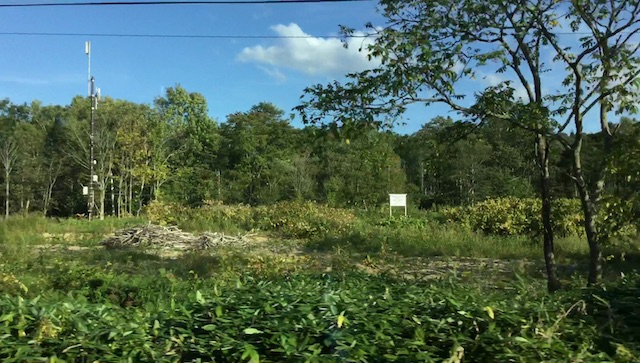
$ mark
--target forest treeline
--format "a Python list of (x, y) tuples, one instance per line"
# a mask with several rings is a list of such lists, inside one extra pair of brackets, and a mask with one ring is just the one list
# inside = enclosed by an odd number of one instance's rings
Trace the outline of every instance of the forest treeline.
[[(313, 200), (331, 205), (369, 208), (385, 203), (388, 193), (411, 193), (414, 204), (427, 208), (436, 205), (465, 205), (495, 197), (536, 197), (539, 186), (535, 141), (531, 133), (499, 119), (489, 120), (469, 128), (449, 117), (438, 117), (426, 121), (420, 130), (410, 135), (401, 135), (390, 131), (362, 130), (350, 138), (329, 127), (310, 126), (295, 129), (283, 110), (270, 103), (260, 103), (247, 110), (228, 115), (221, 123), (209, 117), (206, 98), (176, 85), (149, 105), (108, 98), (102, 99), (95, 113), (95, 212), (97, 216), (139, 214), (150, 201), (157, 200), (195, 206), (210, 201), (234, 204), (264, 205), (286, 200)], [(89, 182), (89, 151), (90, 99), (77, 95), (69, 105), (16, 104), (7, 99), (0, 101), (0, 156), (3, 214), (38, 213), (53, 216), (67, 216), (87, 212), (87, 197), (82, 190)], [(571, 156), (559, 145), (552, 144), (550, 165), (552, 194), (556, 198), (577, 196), (575, 185), (567, 171), (571, 169)], [(630, 151), (640, 135), (638, 121), (622, 117), (618, 141), (614, 147), (620, 158), (633, 158), (639, 153)], [(583, 142), (584, 171), (588, 180), (597, 180), (597, 176), (590, 177), (590, 168), (602, 155), (600, 133), (587, 134)], [(632, 187), (624, 170), (611, 168), (611, 178), (606, 186), (611, 193), (624, 194)], [(560, 135), (570, 141), (572, 134)]]

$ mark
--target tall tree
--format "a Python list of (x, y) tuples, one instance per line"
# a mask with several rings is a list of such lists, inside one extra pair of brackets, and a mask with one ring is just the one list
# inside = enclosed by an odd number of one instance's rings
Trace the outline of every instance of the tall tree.
[(20, 146), (19, 166), (15, 178), (19, 182), (15, 191), (20, 203), (20, 209), (22, 213), (28, 214), (33, 202), (39, 202), (42, 190), (44, 186), (44, 143), (46, 136), (46, 130), (44, 125), (34, 120), (29, 122), (22, 122), (16, 125), (14, 136), (16, 141)]
[[(151, 154), (152, 150), (151, 139), (152, 130), (150, 130), (149, 115), (150, 111), (148, 106), (118, 100), (116, 108), (116, 116), (119, 121), (116, 132), (116, 142), (118, 146), (119, 154), (117, 161), (119, 172), (118, 205), (124, 204), (124, 208), (130, 214), (139, 214), (145, 200), (147, 186), (153, 181), (154, 175), (151, 163)], [(116, 197), (112, 191), (112, 205)], [(118, 208), (118, 214), (122, 214), (122, 208)], [(113, 189), (113, 179), (110, 180)], [(126, 189), (127, 193), (123, 193)]]
[(174, 153), (178, 151), (172, 147), (173, 133), (174, 131), (169, 124), (163, 121), (162, 116), (156, 109), (150, 111), (148, 119), (148, 131), (150, 147), (150, 159), (151, 177), (153, 185), (152, 192), (152, 199), (158, 201), (161, 195), (161, 189), (163, 185), (169, 177), (170, 169), (169, 163), (172, 158)]
[[(170, 129), (170, 153), (169, 164), (174, 166), (171, 177), (165, 185), (167, 198), (178, 200), (194, 205), (201, 203), (206, 199), (211, 199), (213, 194), (217, 156), (220, 140), (216, 121), (209, 117), (207, 102), (204, 96), (196, 92), (189, 92), (179, 85), (168, 89), (164, 97), (160, 97), (155, 100), (155, 110), (160, 118), (160, 122), (165, 123)], [(156, 141), (163, 143), (162, 139)]]
[[(601, 279), (603, 261), (601, 247), (610, 238), (609, 223), (596, 224), (605, 190), (606, 180), (613, 153), (614, 136), (618, 127), (610, 124), (608, 117), (611, 111), (637, 113), (637, 103), (640, 92), (640, 44), (637, 35), (640, 31), (640, 0), (582, 1), (574, 0), (566, 3), (562, 2), (551, 3), (546, 11), (535, 18), (536, 26), (543, 38), (556, 52), (556, 58), (568, 69), (563, 84), (567, 87), (565, 92), (553, 96), (562, 106), (556, 113), (565, 117), (563, 128), (572, 123), (575, 129), (575, 135), (571, 143), (559, 137), (564, 147), (572, 153), (573, 166), (572, 175), (580, 196), (585, 222), (585, 229), (590, 249), (590, 266), (588, 280), (591, 285)], [(603, 152), (601, 159), (596, 161), (594, 167), (598, 174), (593, 188), (589, 188), (584, 172), (582, 147), (585, 135), (584, 129), (585, 117), (590, 110), (597, 109)], [(578, 44), (567, 44), (561, 41), (555, 28), (561, 19), (568, 21), (572, 31), (585, 31)]]
[[(550, 202), (549, 139), (572, 123), (577, 132), (572, 145), (559, 139), (574, 155), (571, 174), (575, 181), (582, 201), (586, 232), (591, 252), (589, 282), (595, 283), (601, 275), (601, 237), (594, 223), (604, 180), (599, 183), (593, 198), (587, 187), (582, 174), (581, 151), (584, 117), (593, 107), (600, 107), (601, 128), (606, 135), (612, 134), (605, 117), (615, 104), (619, 111), (635, 111), (630, 100), (637, 98), (637, 90), (632, 87), (638, 73), (637, 50), (640, 43), (634, 40), (638, 30), (640, 5), (638, 1), (620, 0), (587, 2), (568, 0), (523, 0), (507, 3), (493, 0), (463, 1), (440, 0), (425, 2), (418, 0), (381, 0), (381, 10), (388, 23), (381, 29), (371, 24), (366, 25), (375, 36), (375, 42), (368, 48), (371, 57), (378, 57), (381, 67), (349, 75), (350, 81), (345, 84), (316, 85), (305, 90), (308, 96), (298, 108), (306, 122), (322, 121), (329, 116), (348, 126), (355, 121), (382, 125), (403, 113), (409, 104), (418, 103), (427, 104), (444, 103), (466, 115), (484, 120), (491, 118), (510, 120), (535, 134), (537, 161), (540, 172), (540, 193), (543, 202), (544, 246), (550, 290), (560, 288), (554, 269), (553, 234), (550, 228)], [(497, 65), (496, 73), (509, 72), (516, 79), (515, 83), (525, 96), (523, 101), (515, 102), (513, 82), (506, 81), (497, 87), (491, 87), (477, 96), (477, 108), (461, 102), (464, 97), (458, 86), (461, 81), (479, 76), (482, 67), (491, 61)], [(562, 69), (545, 62), (541, 52), (543, 47), (551, 49), (551, 58), (556, 62), (565, 62), (564, 87), (555, 93), (545, 95), (545, 90), (557, 88), (553, 85), (545, 86), (544, 72)], [(573, 31), (586, 27), (587, 33), (577, 44), (569, 37), (562, 38), (564, 18), (568, 20)], [(548, 121), (566, 117), (565, 123)], [(607, 136), (604, 141), (609, 145), (612, 137)], [(342, 28), (347, 35), (354, 30)]]
[(608, 170), (611, 181), (608, 194), (604, 200), (604, 219), (614, 224), (610, 233), (615, 234), (628, 225), (635, 225), (636, 231), (636, 238), (640, 239), (640, 121), (623, 117), (619, 124), (618, 134), (612, 148), (611, 164), (608, 165)]
[(400, 158), (393, 149), (394, 135), (387, 133), (381, 133), (375, 130), (370, 130), (366, 134), (350, 139), (341, 138), (330, 132), (326, 132), (322, 145), (317, 155), (319, 162), (319, 182), (328, 202), (335, 205), (366, 208), (378, 205), (387, 199), (389, 193), (401, 193), (406, 191), (406, 178), (401, 166)]
[(513, 127), (501, 120), (491, 120), (477, 127), (458, 127), (462, 125), (450, 118), (436, 117), (415, 133), (403, 138), (397, 149), (404, 162), (409, 177), (423, 195), (421, 204), (426, 207), (434, 204), (449, 204), (472, 203), (485, 198), (506, 196), (531, 197), (533, 185), (531, 176), (535, 171), (535, 166), (532, 162), (534, 149), (532, 136), (525, 131)]
[(54, 197), (54, 190), (68, 163), (67, 153), (65, 151), (66, 137), (63, 122), (66, 115), (66, 109), (57, 105), (52, 106), (38, 107), (32, 107), (34, 122), (38, 124), (42, 129), (44, 134), (42, 144), (42, 163), (41, 167), (42, 171), (40, 192), (42, 205), (41, 206), (42, 213), (46, 216), (57, 203)]
[(2, 163), (4, 170), (5, 196), (5, 217), (8, 217), (10, 213), (10, 195), (11, 197), (10, 188), (11, 174), (18, 159), (19, 150), (18, 145), (14, 139), (6, 136), (1, 142), (0, 147), (0, 163)]
[(284, 112), (270, 103), (259, 103), (251, 108), (248, 112), (240, 112), (228, 116), (227, 121), (221, 126), (222, 143), (220, 153), (220, 165), (224, 165), (228, 171), (226, 175), (229, 195), (224, 199), (238, 202), (246, 202), (252, 204), (271, 203), (282, 199), (288, 186), (286, 184), (287, 174), (291, 174), (294, 170), (291, 164), (295, 142), (293, 128), (284, 117)]
[[(375, 35), (374, 43), (368, 48), (370, 56), (378, 58), (382, 65), (373, 69), (348, 75), (350, 81), (344, 84), (338, 83), (310, 87), (305, 90), (307, 97), (298, 108), (305, 122), (320, 122), (329, 117), (345, 126), (353, 125), (354, 121), (383, 126), (396, 120), (410, 104), (419, 103), (425, 104), (444, 103), (465, 115), (482, 119), (499, 118), (524, 124), (536, 134), (536, 141), (545, 226), (550, 226), (550, 204), (548, 163), (549, 159), (547, 107), (543, 97), (542, 74), (547, 68), (540, 54), (544, 36), (536, 28), (536, 20), (555, 4), (556, 0), (521, 1), (514, 3), (506, 3), (493, 0), (463, 1), (440, 0), (425, 2), (418, 0), (381, 0), (381, 10), (388, 23), (381, 29), (371, 24), (366, 25)], [(491, 61), (497, 62), (499, 74), (510, 70), (517, 78), (527, 95), (527, 110), (537, 116), (526, 119), (515, 118), (513, 112), (504, 113), (500, 108), (505, 102), (492, 91), (478, 96), (478, 107), (470, 107), (461, 101), (464, 97), (457, 86), (460, 82), (478, 76), (479, 68)], [(545, 228), (544, 242), (550, 291), (560, 288), (555, 274), (553, 247), (553, 234), (550, 228)], [(343, 31), (348, 35), (352, 33), (352, 29), (344, 27)]]

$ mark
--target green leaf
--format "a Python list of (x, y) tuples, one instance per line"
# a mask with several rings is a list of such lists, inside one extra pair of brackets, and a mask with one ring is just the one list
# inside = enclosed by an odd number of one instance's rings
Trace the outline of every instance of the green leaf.
[(243, 333), (249, 335), (259, 334), (263, 333), (263, 331), (253, 328), (247, 328), (243, 330)]
[(0, 318), (0, 322), (12, 321), (15, 315), (14, 313), (7, 313), (9, 314), (2, 315)]
[(202, 293), (198, 290), (196, 292), (196, 301), (201, 304), (204, 304), (205, 300), (203, 297)]
[(245, 349), (241, 357), (241, 359), (245, 359), (248, 357), (250, 358), (249, 363), (259, 363), (260, 361), (258, 352), (257, 352), (253, 346), (249, 344), (245, 344), (244, 347)]

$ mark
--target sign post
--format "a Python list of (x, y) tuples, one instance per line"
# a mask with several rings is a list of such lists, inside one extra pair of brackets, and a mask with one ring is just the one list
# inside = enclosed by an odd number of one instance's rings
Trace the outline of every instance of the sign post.
[(407, 202), (406, 200), (407, 194), (389, 194), (390, 200), (390, 216), (392, 216), (392, 207), (404, 207), (405, 212), (405, 216), (407, 216)]

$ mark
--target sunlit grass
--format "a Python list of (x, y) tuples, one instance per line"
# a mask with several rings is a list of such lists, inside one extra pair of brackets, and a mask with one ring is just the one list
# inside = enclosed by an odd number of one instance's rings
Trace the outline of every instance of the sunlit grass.
[(108, 217), (103, 220), (96, 219), (91, 221), (84, 219), (74, 219), (46, 218), (42, 216), (13, 216), (0, 222), (0, 244), (23, 245), (60, 244), (71, 244), (75, 243), (86, 244), (95, 243), (108, 234), (131, 225), (137, 225), (146, 223), (144, 218), (122, 218)]
[[(338, 247), (348, 250), (362, 253), (381, 252), (393, 252), (405, 256), (418, 257), (441, 256), (510, 259), (542, 259), (542, 241), (525, 236), (493, 236), (475, 232), (452, 224), (442, 224), (432, 223), (426, 228), (410, 227), (398, 228), (361, 225), (346, 235), (330, 235), (310, 241), (308, 245), (313, 249), (328, 251)], [(577, 237), (558, 238), (556, 243), (558, 254), (588, 254), (588, 246), (585, 241)]]

